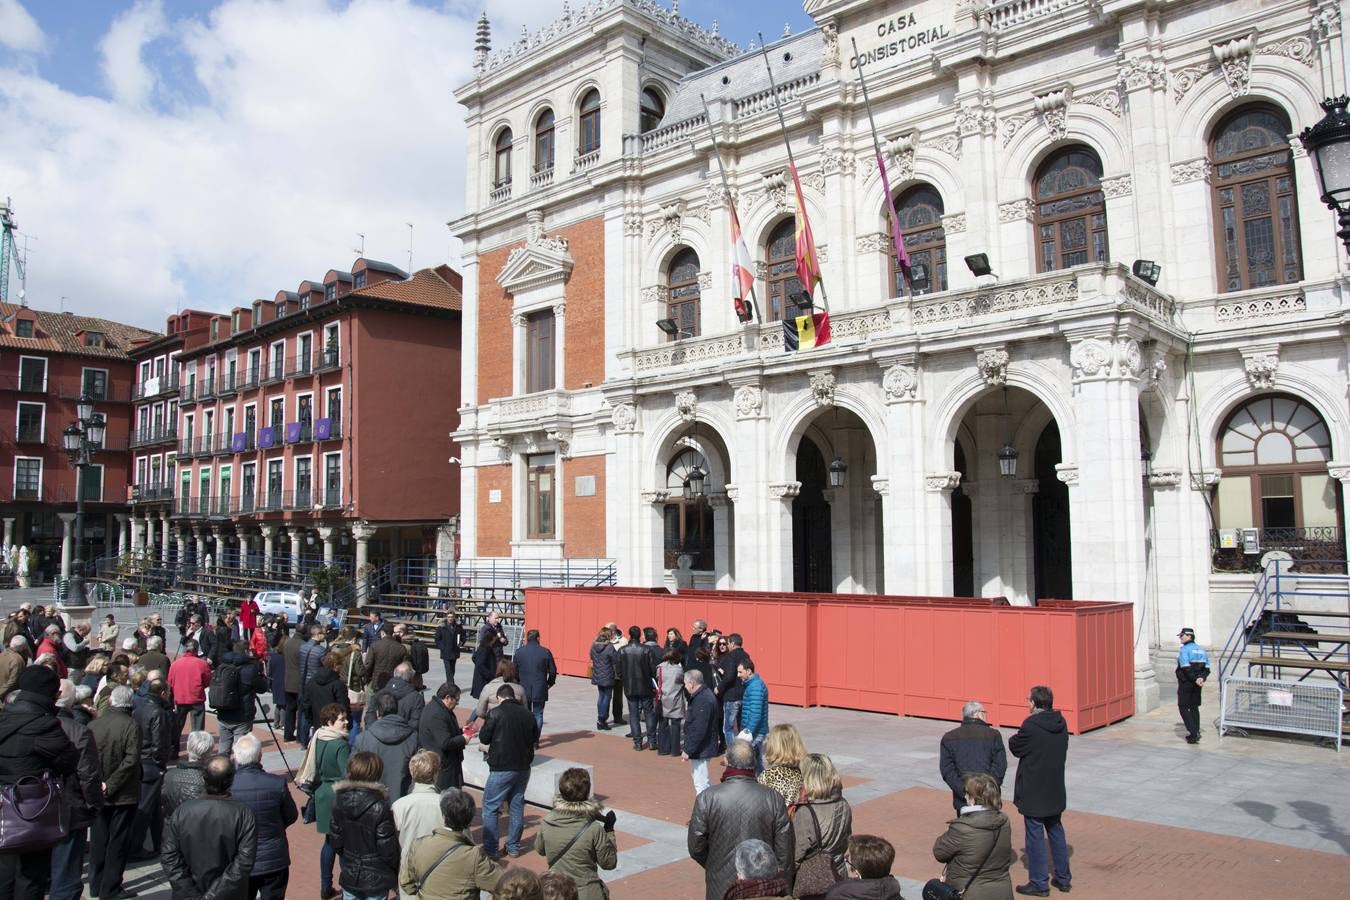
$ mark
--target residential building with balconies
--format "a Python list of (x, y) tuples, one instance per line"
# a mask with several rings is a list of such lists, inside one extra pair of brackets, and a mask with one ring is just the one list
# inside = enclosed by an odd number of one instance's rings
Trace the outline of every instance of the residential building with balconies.
[[(129, 435), (131, 426), (134, 367), (130, 355), (138, 345), (161, 337), (153, 332), (104, 319), (0, 303), (0, 516), (3, 520), (2, 546), (28, 546), (34, 580), (68, 574), (75, 541), (79, 542), (79, 558), (88, 561), (115, 552), (125, 517), (130, 479)], [(77, 418), (76, 403), (83, 395), (92, 399), (94, 412), (106, 419), (105, 441), (79, 479), (61, 443), (63, 429)], [(75, 535), (75, 512), (79, 493), (86, 501), (82, 535)]]
[(460, 275), (446, 265), (423, 269), (410, 276), (389, 264), (359, 258), (350, 271), (334, 270), (267, 299), (209, 318), (204, 327), (187, 331), (177, 355), (178, 411), (174, 443), (175, 483), (168, 487), (173, 515), (171, 559), (236, 560), (252, 568), (300, 570), (302, 560), (351, 563), (355, 568), (396, 558), (433, 557), (458, 509), (458, 470), (445, 462), (454, 451), (443, 424), (459, 407)]

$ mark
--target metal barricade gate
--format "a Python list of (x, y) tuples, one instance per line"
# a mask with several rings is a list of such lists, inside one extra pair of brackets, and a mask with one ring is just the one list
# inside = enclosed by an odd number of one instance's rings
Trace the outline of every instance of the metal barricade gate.
[(1344, 693), (1336, 683), (1327, 684), (1231, 676), (1223, 680), (1220, 734), (1247, 729), (1265, 730), (1307, 735), (1332, 740), (1339, 752), (1342, 740), (1342, 708)]

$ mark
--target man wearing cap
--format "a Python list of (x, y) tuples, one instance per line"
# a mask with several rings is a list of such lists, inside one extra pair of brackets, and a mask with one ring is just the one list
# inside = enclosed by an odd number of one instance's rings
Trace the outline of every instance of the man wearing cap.
[(1200, 721), (1201, 689), (1210, 673), (1207, 654), (1195, 641), (1195, 630), (1186, 626), (1178, 634), (1180, 645), (1176, 670), (1178, 705), (1183, 722), (1187, 730), (1186, 742), (1193, 745), (1200, 740)]

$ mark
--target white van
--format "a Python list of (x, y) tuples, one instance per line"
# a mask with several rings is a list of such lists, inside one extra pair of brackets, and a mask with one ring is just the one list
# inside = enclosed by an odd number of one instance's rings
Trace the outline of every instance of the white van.
[(269, 590), (255, 593), (254, 599), (258, 606), (260, 616), (277, 615), (284, 615), (292, 625), (298, 624), (301, 619), (303, 608), (301, 596), (298, 592)]

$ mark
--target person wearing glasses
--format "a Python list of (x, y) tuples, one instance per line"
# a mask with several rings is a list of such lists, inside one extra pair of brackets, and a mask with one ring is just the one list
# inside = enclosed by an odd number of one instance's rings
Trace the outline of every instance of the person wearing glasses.
[(863, 834), (854, 834), (848, 839), (848, 850), (844, 858), (848, 878), (835, 884), (826, 894), (826, 900), (903, 900), (898, 881), (890, 873), (895, 857), (895, 847), (888, 841), (878, 836)]

